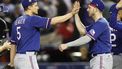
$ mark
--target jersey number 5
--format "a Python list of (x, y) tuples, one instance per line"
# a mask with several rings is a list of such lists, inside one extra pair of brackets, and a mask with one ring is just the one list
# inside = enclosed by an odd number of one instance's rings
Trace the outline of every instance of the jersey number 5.
[(17, 39), (20, 40), (21, 36), (21, 34), (19, 30), (20, 28), (21, 30), (21, 27), (17, 27), (16, 31), (17, 29)]

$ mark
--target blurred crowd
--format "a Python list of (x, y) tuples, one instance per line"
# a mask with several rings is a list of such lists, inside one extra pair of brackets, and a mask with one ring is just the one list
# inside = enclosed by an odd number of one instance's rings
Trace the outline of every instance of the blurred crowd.
[[(58, 49), (58, 45), (62, 43), (64, 43), (77, 39), (79, 36), (79, 34), (76, 28), (74, 23), (74, 19), (72, 18), (64, 23), (54, 26), (49, 30), (40, 29), (41, 37), (41, 48), (39, 52), (38, 53), (37, 58), (39, 62), (73, 62), (77, 61), (78, 62), (83, 61), (87, 61), (89, 60), (88, 51), (88, 44), (86, 45), (81, 46), (77, 47), (70, 48), (62, 53)], [(38, 0), (39, 10), (39, 16), (52, 18), (53, 17), (63, 15), (70, 11), (72, 8), (72, 4), (73, 4), (75, 0)], [(0, 5), (3, 5), (8, 7), (10, 9), (6, 12), (0, 12), (0, 17), (4, 19), (7, 23), (10, 31), (11, 33), (11, 26), (15, 19), (21, 15), (25, 14), (22, 12), (24, 11), (19, 0), (0, 0)], [(81, 8), (79, 14), (81, 18), (81, 19), (86, 26), (90, 24), (92, 21), (91, 19), (87, 17), (86, 8), (87, 8), (88, 0), (79, 0), (81, 5)], [(117, 2), (117, 0), (103, 0), (105, 4), (106, 8), (104, 12), (104, 15), (108, 20), (109, 14), (108, 12), (111, 5), (115, 3), (113, 2)], [(9, 61), (8, 52), (0, 56), (0, 61), (3, 62), (7, 62)], [(4, 39), (1, 37), (5, 35), (0, 32), (0, 40)], [(0, 28), (4, 27), (0, 25)]]

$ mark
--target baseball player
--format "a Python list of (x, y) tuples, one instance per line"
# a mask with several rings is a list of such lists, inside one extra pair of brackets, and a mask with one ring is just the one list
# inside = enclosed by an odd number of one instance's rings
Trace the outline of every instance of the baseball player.
[[(43, 17), (41, 17), (34, 14), (38, 14), (38, 10), (39, 8), (37, 2), (37, 0), (22, 0), (22, 2), (21, 2), (23, 7), (25, 11), (25, 15), (23, 15), (17, 18), (13, 24), (12, 27), (11, 37), (11, 41), (13, 45), (12, 47), (12, 51), (11, 56), (13, 57), (12, 60), (14, 59), (14, 63), (15, 69), (39, 69), (37, 62), (36, 56), (35, 54), (38, 50), (39, 52), (40, 46), (40, 33), (38, 29), (40, 28), (44, 29), (48, 29), (52, 26), (50, 25), (54, 25), (58, 23), (61, 23), (69, 19), (75, 14), (79, 11), (80, 7), (80, 6), (79, 2), (76, 1), (73, 6), (73, 8), (71, 12), (65, 15), (51, 18), (52, 19)], [(16, 52), (16, 56), (15, 54)], [(15, 59), (14, 57), (15, 55)]]
[(59, 47), (60, 51), (62, 51), (68, 48), (69, 47), (82, 45), (87, 43), (90, 42), (89, 51), (91, 55), (90, 66), (91, 69), (112, 69), (113, 64), (113, 60), (111, 52), (111, 48), (112, 48), (110, 41), (110, 31), (108, 21), (103, 17), (102, 12), (104, 9), (104, 5), (102, 1), (100, 0), (92, 0), (88, 6), (87, 10), (90, 17), (92, 17), (92, 18), (94, 21), (95, 22), (88, 27), (86, 32), (84, 33), (84, 25), (83, 27), (80, 23), (82, 22), (79, 19), (78, 15), (75, 16), (75, 19), (79, 21), (76, 21), (76, 25), (80, 32), (80, 33), (84, 34), (85, 35), (84, 36), (79, 38), (79, 39), (76, 40), (65, 44), (61, 44)]
[(122, 5), (122, 0), (117, 3), (119, 4), (116, 4), (112, 5), (110, 9), (111, 15), (110, 19), (111, 33), (112, 46), (113, 58), (113, 69), (121, 69), (122, 67), (121, 62), (122, 64), (122, 35), (121, 37), (122, 33), (122, 25), (121, 27), (122, 23), (122, 20), (121, 22), (122, 16), (122, 10), (120, 9), (119, 8), (117, 12), (117, 7), (116, 9), (117, 5), (119, 5), (117, 6)]

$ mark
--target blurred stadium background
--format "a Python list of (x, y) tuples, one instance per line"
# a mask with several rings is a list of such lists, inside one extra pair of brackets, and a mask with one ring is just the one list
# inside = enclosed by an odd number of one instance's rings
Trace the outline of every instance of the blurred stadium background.
[[(59, 25), (54, 26), (49, 30), (40, 29), (41, 37), (41, 45), (40, 43), (41, 48), (37, 55), (38, 62), (41, 69), (89, 69), (89, 62), (88, 62), (90, 58), (88, 51), (88, 48), (89, 44), (84, 45), (82, 46), (74, 47), (70, 48), (62, 53), (58, 49), (59, 44), (64, 43), (77, 39), (79, 36), (79, 34), (76, 28), (74, 23), (74, 19), (73, 18), (69, 20), (62, 24), (57, 24)], [(52, 18), (51, 17), (63, 15), (70, 11), (72, 7), (72, 5), (75, 0), (39, 0), (39, 16), (46, 17)], [(21, 5), (19, 0), (0, 0), (0, 6), (3, 6), (8, 8), (8, 10), (2, 11), (0, 13), (0, 17), (4, 19), (7, 23), (9, 30), (10, 33), (11, 31), (11, 26), (14, 20), (18, 17), (23, 14), (23, 9)], [(90, 24), (92, 21), (87, 15), (86, 10), (88, 2), (88, 0), (79, 0), (81, 4), (81, 8), (79, 14), (81, 18), (81, 19), (86, 26)], [(4, 51), (0, 53), (0, 69), (9, 62), (9, 51)], [(108, 11), (111, 5), (115, 2), (117, 2), (117, 0), (103, 0), (105, 4), (106, 9), (105, 7), (104, 17), (108, 19), (109, 15)], [(5, 37), (5, 32), (1, 31), (0, 32), (0, 46), (6, 40)], [(0, 28), (3, 29), (4, 29), (4, 25), (1, 24), (3, 22), (1, 21), (0, 20)]]

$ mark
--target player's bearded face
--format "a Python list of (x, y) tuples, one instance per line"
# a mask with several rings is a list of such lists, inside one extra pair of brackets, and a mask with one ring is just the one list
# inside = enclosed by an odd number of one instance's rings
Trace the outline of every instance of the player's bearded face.
[(94, 15), (94, 7), (90, 5), (88, 5), (87, 11), (90, 17)]
[(39, 8), (37, 2), (32, 5), (32, 9), (31, 9), (33, 14), (38, 14), (38, 10)]

